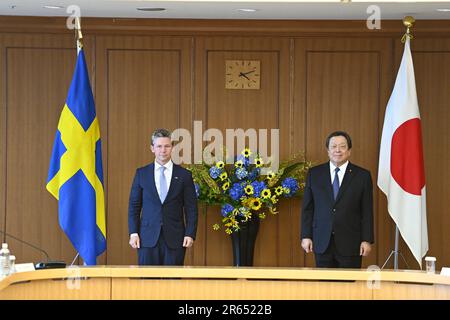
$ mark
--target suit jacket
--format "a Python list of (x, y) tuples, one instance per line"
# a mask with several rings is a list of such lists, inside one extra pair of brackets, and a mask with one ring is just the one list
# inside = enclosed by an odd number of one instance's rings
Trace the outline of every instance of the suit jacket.
[(359, 255), (361, 242), (366, 241), (370, 243), (374, 242), (373, 227), (373, 200), (372, 179), (369, 171), (349, 162), (336, 199), (334, 201), (330, 172), (329, 162), (310, 168), (307, 176), (303, 202), (301, 224), (301, 239), (310, 237), (313, 241), (313, 252), (320, 254), (324, 253), (328, 246), (333, 232), (338, 253), (345, 256), (352, 256)]
[(128, 218), (129, 234), (135, 233), (139, 234), (141, 247), (152, 247), (156, 245), (161, 232), (163, 232), (164, 238), (168, 246), (173, 249), (182, 247), (184, 237), (188, 236), (194, 239), (196, 234), (198, 218), (197, 201), (192, 175), (189, 171), (174, 163), (170, 186), (165, 200), (162, 204), (155, 185), (154, 172), (154, 162), (144, 167), (137, 169), (133, 182), (130, 194), (129, 203)]

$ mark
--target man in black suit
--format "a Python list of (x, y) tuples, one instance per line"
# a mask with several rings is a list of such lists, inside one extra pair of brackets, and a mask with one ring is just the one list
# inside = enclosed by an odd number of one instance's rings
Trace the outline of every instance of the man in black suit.
[(361, 268), (362, 256), (367, 256), (371, 250), (371, 245), (374, 241), (373, 228), (373, 193), (371, 176), (369, 171), (353, 164), (348, 161), (351, 153), (352, 144), (350, 136), (346, 132), (337, 131), (330, 134), (325, 141), (330, 161), (310, 169), (307, 176), (303, 202), (301, 222), (301, 246), (307, 253), (314, 252), (317, 267), (332, 268)]
[(192, 247), (195, 238), (198, 220), (197, 199), (191, 172), (173, 163), (171, 159), (172, 148), (171, 133), (164, 129), (158, 129), (151, 136), (151, 149), (155, 156), (155, 162), (137, 169), (131, 189), (129, 202), (128, 221), (130, 238), (129, 243), (131, 247), (138, 250), (138, 265), (183, 265), (186, 248)]

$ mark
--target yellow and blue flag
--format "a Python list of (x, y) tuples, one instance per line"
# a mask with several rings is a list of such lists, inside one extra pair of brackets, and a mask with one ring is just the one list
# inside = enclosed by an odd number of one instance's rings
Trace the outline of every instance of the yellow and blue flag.
[(106, 249), (106, 226), (100, 132), (98, 120), (96, 116), (95, 106), (83, 50), (81, 49), (78, 54), (74, 75), (69, 89), (68, 96), (60, 117), (51, 159), (46, 188), (59, 202), (59, 224), (84, 261), (86, 265), (95, 265), (97, 256), (103, 253)]

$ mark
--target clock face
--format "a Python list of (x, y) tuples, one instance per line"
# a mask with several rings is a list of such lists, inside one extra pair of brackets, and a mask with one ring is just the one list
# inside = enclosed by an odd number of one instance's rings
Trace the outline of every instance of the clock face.
[(260, 89), (260, 61), (254, 60), (226, 60), (225, 69), (225, 85), (226, 89)]

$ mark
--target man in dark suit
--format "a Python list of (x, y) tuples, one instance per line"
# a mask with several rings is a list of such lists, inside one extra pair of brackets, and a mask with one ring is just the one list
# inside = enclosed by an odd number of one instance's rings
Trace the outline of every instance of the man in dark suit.
[(301, 246), (307, 253), (314, 252), (317, 267), (332, 268), (361, 268), (362, 256), (367, 256), (371, 250), (371, 245), (374, 241), (373, 228), (373, 193), (371, 176), (369, 171), (353, 164), (348, 161), (351, 153), (352, 144), (350, 136), (346, 132), (336, 131), (327, 136), (326, 145), (330, 161), (312, 168), (308, 171), (304, 195), (301, 222)]
[(139, 265), (183, 265), (185, 250), (193, 245), (196, 233), (198, 219), (197, 200), (192, 176), (189, 171), (173, 163), (171, 159), (172, 146), (171, 133), (164, 129), (158, 129), (151, 135), (151, 149), (155, 156), (155, 162), (137, 169), (131, 189), (129, 202), (128, 221), (131, 247), (138, 250), (138, 259)]

